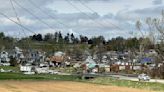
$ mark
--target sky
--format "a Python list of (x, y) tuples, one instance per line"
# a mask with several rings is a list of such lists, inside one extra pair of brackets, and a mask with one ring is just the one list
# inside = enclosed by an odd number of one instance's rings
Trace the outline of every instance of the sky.
[[(137, 30), (135, 26), (136, 21), (139, 20), (144, 21), (149, 17), (157, 18), (161, 16), (161, 12), (164, 8), (164, 0), (0, 0), (1, 5), (0, 8), (0, 31), (3, 32), (7, 35), (15, 37), (22, 37), (34, 34), (35, 33), (40, 33), (44, 34), (49, 33), (53, 33), (57, 31), (61, 31), (64, 34), (69, 33), (73, 33), (77, 36), (81, 35), (85, 35), (90, 37), (102, 35), (103, 36), (107, 39), (110, 39), (114, 37), (121, 36), (126, 38), (130, 37), (139, 36), (141, 32), (135, 31)], [(25, 28), (23, 28), (9, 20), (1, 14), (4, 14), (19, 24), (20, 24)], [(19, 18), (20, 22), (18, 22), (17, 17)]]

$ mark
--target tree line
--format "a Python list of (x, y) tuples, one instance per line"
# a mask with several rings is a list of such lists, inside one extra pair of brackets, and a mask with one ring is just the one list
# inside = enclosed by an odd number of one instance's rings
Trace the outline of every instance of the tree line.
[(111, 50), (114, 51), (122, 51), (134, 49), (135, 50), (139, 50), (140, 46), (143, 41), (146, 41), (146, 44), (145, 49), (153, 49), (153, 42), (152, 44), (149, 38), (141, 38), (143, 37), (139, 38), (135, 37), (126, 39), (120, 36), (118, 37), (107, 40), (106, 40), (104, 36), (97, 36), (97, 37), (95, 36), (90, 38), (86, 36), (82, 35), (76, 36), (72, 33), (68, 33), (65, 35), (63, 35), (60, 31), (58, 32), (52, 33), (48, 33), (44, 35), (40, 34), (35, 34), (27, 38), (28, 39), (32, 41), (39, 42), (44, 42), (54, 44), (61, 44), (65, 45), (69, 44), (74, 45), (78, 45), (83, 44), (90, 45), (90, 48), (98, 46), (101, 44), (104, 46), (105, 46), (106, 50), (111, 51)]
[(149, 38), (137, 38), (135, 37), (126, 39), (120, 36), (118, 37), (107, 40), (106, 41), (104, 36), (95, 36), (90, 38), (86, 36), (82, 35), (81, 35), (78, 37), (77, 37), (72, 33), (68, 33), (65, 35), (63, 35), (60, 31), (58, 32), (52, 33), (48, 33), (44, 35), (40, 34), (35, 34), (31, 36), (24, 38), (19, 39), (19, 40), (16, 38), (5, 36), (3, 32), (0, 33), (0, 35), (1, 49), (4, 45), (4, 47), (11, 48), (11, 46), (18, 45), (23, 45), (25, 46), (32, 45), (32, 43), (43, 43), (43, 42), (48, 44), (61, 45), (79, 45), (83, 44), (91, 46), (89, 48), (91, 49), (95, 47), (100, 45), (101, 43), (104, 46), (105, 50), (110, 51), (117, 51), (134, 50), (139, 50), (140, 48), (141, 43), (144, 41), (146, 41), (146, 46), (143, 48), (148, 49), (153, 49), (153, 45), (150, 40)]

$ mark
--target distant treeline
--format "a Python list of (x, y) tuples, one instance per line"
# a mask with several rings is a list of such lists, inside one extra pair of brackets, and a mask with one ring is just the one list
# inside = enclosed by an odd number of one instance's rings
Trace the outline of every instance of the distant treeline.
[(105, 46), (106, 51), (107, 50), (120, 51), (129, 50), (136, 49), (134, 50), (139, 50), (140, 46), (144, 44), (144, 47), (147, 49), (153, 49), (153, 46), (151, 42), (148, 38), (139, 38), (133, 37), (135, 38), (130, 38), (126, 39), (122, 37), (118, 37), (107, 40), (102, 36), (97, 36), (90, 38), (86, 36), (82, 35), (81, 35), (78, 37), (74, 36), (74, 34), (72, 33), (67, 33), (67, 35), (64, 35), (60, 32), (57, 32), (53, 33), (47, 33), (46, 35), (38, 34), (33, 35), (25, 38), (18, 39), (11, 37), (5, 36), (4, 33), (0, 33), (0, 39), (1, 47), (4, 46), (8, 48), (15, 45), (23, 45), (28, 47), (30, 45), (34, 45), (32, 44), (36, 43), (41, 45), (42, 43), (46, 45), (50, 44), (63, 45), (61, 44), (68, 45), (78, 45), (83, 44), (90, 45), (90, 48), (101, 45)]

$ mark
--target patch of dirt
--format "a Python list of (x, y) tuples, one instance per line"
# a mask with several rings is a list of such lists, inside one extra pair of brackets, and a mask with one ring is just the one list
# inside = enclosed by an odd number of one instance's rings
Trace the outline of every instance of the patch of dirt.
[(90, 84), (86, 83), (72, 82), (53, 81), (1, 81), (0, 84), (0, 92), (151, 92), (153, 91), (149, 91), (137, 89), (123, 87), (109, 86), (104, 85)]

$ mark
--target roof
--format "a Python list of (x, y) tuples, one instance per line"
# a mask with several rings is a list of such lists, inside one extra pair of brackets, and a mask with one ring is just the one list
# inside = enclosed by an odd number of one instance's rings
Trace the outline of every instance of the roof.
[(49, 61), (54, 62), (63, 62), (64, 61), (64, 57), (62, 56), (52, 56), (46, 59)]
[(141, 63), (151, 63), (155, 60), (152, 58), (151, 58), (145, 57), (147, 58), (143, 58), (141, 59)]
[(91, 56), (87, 56), (89, 57), (85, 60), (85, 63), (96, 64), (94, 60), (93, 60)]
[(53, 55), (57, 56), (61, 56), (65, 55), (65, 53), (60, 51), (57, 52)]

